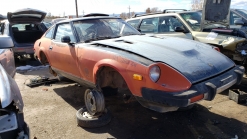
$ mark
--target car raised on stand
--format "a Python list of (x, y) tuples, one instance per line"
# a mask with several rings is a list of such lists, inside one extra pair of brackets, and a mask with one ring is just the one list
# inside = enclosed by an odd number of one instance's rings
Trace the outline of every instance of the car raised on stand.
[(97, 127), (107, 124), (110, 120), (110, 116), (109, 112), (105, 107), (104, 94), (111, 93), (104, 90), (105, 86), (115, 89), (124, 89), (129, 90), (142, 106), (158, 112), (162, 112), (175, 111), (179, 109), (191, 108), (197, 102), (203, 100), (213, 100), (216, 94), (221, 92), (235, 84), (240, 84), (244, 71), (243, 67), (235, 65), (233, 61), (219, 52), (209, 45), (191, 40), (174, 37), (159, 37), (151, 35), (143, 35), (130, 25), (120, 18), (110, 16), (103, 14), (91, 14), (81, 18), (64, 20), (52, 26), (40, 39), (35, 42), (34, 49), (36, 57), (41, 63), (50, 65), (50, 72), (55, 76), (60, 75), (75, 81), (83, 85), (87, 85), (90, 89), (86, 90), (84, 94), (85, 106), (77, 112), (77, 116), (78, 124), (83, 127)]

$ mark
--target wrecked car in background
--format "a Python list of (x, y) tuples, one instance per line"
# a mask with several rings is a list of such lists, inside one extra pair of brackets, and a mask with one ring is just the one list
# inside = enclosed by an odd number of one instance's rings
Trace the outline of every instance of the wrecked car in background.
[(231, 9), (230, 12), (230, 28), (236, 28), (241, 29), (245, 31), (247, 34), (247, 10), (243, 9)]
[(28, 139), (29, 137), (29, 129), (27, 125), (24, 121), (23, 108), (24, 104), (18, 87), (16, 83), (13, 78), (15, 74), (15, 66), (13, 53), (12, 49), (14, 45), (11, 38), (8, 36), (0, 36), (0, 138), (3, 139)]
[(127, 20), (127, 22), (143, 33), (154, 34), (160, 36), (169, 36), (180, 37), (194, 40), (208, 44), (219, 48), (221, 52), (239, 64), (242, 64), (246, 66), (246, 62), (247, 42), (246, 40), (247, 36), (245, 32), (241, 30), (235, 30), (229, 28), (229, 9), (231, 0), (227, 1), (204, 0), (204, 4), (203, 11), (189, 11), (182, 9), (169, 9), (159, 13), (140, 15), (136, 15), (130, 19)]
[(103, 88), (108, 87), (129, 90), (142, 106), (161, 113), (181, 109), (191, 108), (197, 102), (201, 100), (213, 100), (216, 94), (219, 93), (235, 84), (240, 84), (245, 68), (235, 65), (233, 61), (214, 49), (209, 45), (195, 41), (174, 37), (159, 37), (151, 35), (144, 35), (139, 32), (120, 18), (112, 17), (102, 14), (92, 14), (82, 18), (70, 19), (61, 21), (49, 29), (40, 39), (35, 42), (34, 50), (37, 57), (41, 63), (50, 65), (50, 71), (54, 76), (61, 75), (84, 85), (88, 85), (91, 89), (86, 90), (84, 94), (84, 99), (86, 107), (84, 107), (77, 112), (77, 120), (79, 125), (83, 127), (95, 127), (104, 125), (110, 121), (109, 114), (105, 106), (104, 96), (102, 91), (106, 94), (111, 92), (104, 92)]
[(33, 50), (33, 46), (35, 41), (40, 38), (47, 29), (45, 25), (42, 22), (46, 15), (46, 12), (41, 11), (36, 9), (26, 8), (27, 9), (23, 9), (17, 10), (13, 12), (8, 12), (7, 17), (8, 20), (2, 20), (0, 24), (1, 28), (0, 35), (7, 35), (11, 37), (14, 43), (14, 47), (13, 49), (16, 60), (18, 60), (17, 58), (18, 56), (23, 57), (21, 56), (29, 54), (32, 59), (33, 57), (34, 52)]

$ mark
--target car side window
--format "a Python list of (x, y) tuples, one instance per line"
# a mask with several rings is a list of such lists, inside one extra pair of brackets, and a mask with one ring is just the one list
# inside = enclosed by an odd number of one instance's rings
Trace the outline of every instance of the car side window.
[(0, 35), (3, 35), (4, 33), (5, 24), (3, 23), (1, 24), (0, 25)]
[(57, 28), (55, 36), (55, 40), (61, 42), (61, 38), (64, 36), (69, 36), (71, 40), (71, 42), (76, 42), (75, 39), (75, 38), (72, 31), (71, 27), (69, 23), (65, 23), (67, 24), (59, 24)]
[(0, 35), (2, 35), (2, 24), (0, 24)]
[(53, 35), (54, 27), (53, 27), (47, 31), (45, 35), (46, 38), (48, 38), (52, 39), (53, 37)]
[(185, 27), (183, 25), (176, 17), (172, 16), (165, 16), (163, 17), (159, 17), (159, 24), (158, 31), (159, 33), (168, 32), (175, 32), (175, 28), (178, 27), (180, 27), (184, 29)]
[(8, 35), (9, 31), (9, 24), (7, 24), (5, 23), (3, 27), (3, 33), (4, 35)]
[(127, 23), (128, 23), (133, 26), (133, 27), (137, 29), (140, 21), (140, 19), (135, 20), (127, 21)]
[(234, 25), (234, 21), (238, 19), (243, 19), (241, 17), (236, 14), (232, 12), (230, 12), (230, 25)]
[(157, 18), (153, 18), (143, 19), (141, 25), (140, 24), (140, 29), (142, 33), (157, 33), (158, 31), (158, 18), (156, 17)]

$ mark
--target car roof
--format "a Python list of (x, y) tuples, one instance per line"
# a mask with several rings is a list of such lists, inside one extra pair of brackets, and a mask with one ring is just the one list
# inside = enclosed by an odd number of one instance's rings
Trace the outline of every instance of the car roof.
[(147, 18), (154, 17), (158, 17), (166, 15), (176, 15), (182, 13), (187, 13), (198, 12), (202, 10), (192, 10), (190, 11), (174, 11), (163, 13), (165, 12), (154, 13), (146, 14), (136, 15), (136, 16), (129, 19), (127, 21), (138, 19)]
[(76, 18), (63, 20), (58, 23), (65, 23), (70, 22), (83, 20), (92, 19), (110, 19), (108, 18), (115, 19), (122, 19), (119, 17), (105, 16), (95, 16), (91, 17), (86, 17)]

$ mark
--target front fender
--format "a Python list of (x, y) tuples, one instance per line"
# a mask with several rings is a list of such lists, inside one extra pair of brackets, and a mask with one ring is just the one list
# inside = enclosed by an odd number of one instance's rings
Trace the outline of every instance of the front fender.
[(122, 65), (124, 64), (119, 63), (119, 62), (112, 59), (104, 59), (99, 61), (94, 65), (93, 72), (93, 80), (95, 84), (96, 82), (96, 76), (97, 72), (101, 67), (105, 66), (110, 67), (114, 69), (119, 72), (124, 79), (125, 79), (126, 76), (124, 76), (126, 72), (126, 68), (128, 68)]
[(23, 102), (20, 91), (16, 83), (12, 77), (8, 74), (6, 72), (2, 66), (1, 64), (0, 66), (0, 99), (2, 108), (4, 108), (11, 104), (14, 101), (20, 112), (24, 111), (23, 110), (24, 103)]

